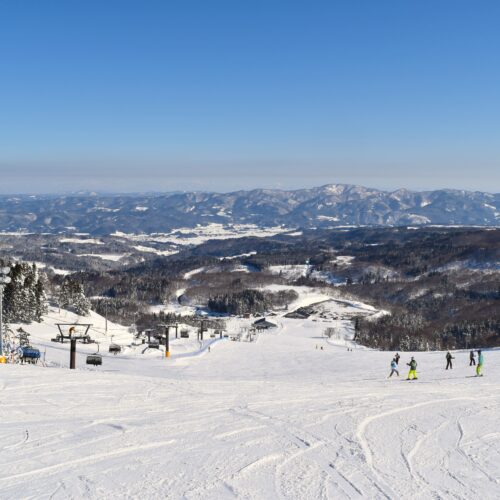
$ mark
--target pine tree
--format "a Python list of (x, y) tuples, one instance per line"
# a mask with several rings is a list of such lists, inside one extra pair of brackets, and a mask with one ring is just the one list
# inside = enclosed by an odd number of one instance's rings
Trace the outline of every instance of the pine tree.
[(24, 322), (29, 321), (29, 314), (27, 313), (26, 294), (24, 287), (25, 277), (23, 266), (21, 263), (16, 263), (11, 269), (10, 275), (11, 281), (5, 288), (4, 308), (7, 321), (12, 322)]
[(62, 283), (59, 298), (60, 307), (72, 310), (78, 315), (87, 316), (90, 312), (91, 303), (85, 296), (82, 284), (69, 278)]
[(39, 322), (42, 320), (43, 315), (47, 314), (48, 310), (47, 301), (44, 283), (40, 276), (36, 282), (35, 289), (35, 320)]
[(23, 322), (40, 321), (43, 315), (47, 311), (45, 291), (42, 276), (40, 276), (35, 265), (31, 265), (27, 263), (18, 263), (12, 265), (10, 274), (11, 282), (5, 287), (4, 296), (4, 307), (5, 317), (8, 322)]

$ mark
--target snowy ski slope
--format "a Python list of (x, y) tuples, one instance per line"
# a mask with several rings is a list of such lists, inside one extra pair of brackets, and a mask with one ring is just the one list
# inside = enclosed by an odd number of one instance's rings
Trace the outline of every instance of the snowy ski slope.
[[(32, 333), (33, 343), (46, 350), (49, 367), (0, 365), (0, 497), (7, 499), (31, 498), (52, 499), (84, 498), (289, 499), (389, 498), (393, 499), (472, 498), (500, 498), (500, 351), (486, 351), (485, 377), (475, 378), (466, 353), (455, 353), (454, 371), (445, 371), (444, 353), (417, 353), (419, 381), (404, 381), (410, 354), (403, 352), (401, 379), (387, 379), (391, 354), (356, 347), (348, 351), (349, 340), (326, 341), (320, 334), (326, 325), (339, 328), (347, 339), (353, 334), (348, 321), (296, 320), (276, 317), (277, 329), (262, 334), (256, 343), (219, 341), (199, 352), (196, 342), (172, 344), (173, 357), (167, 360), (159, 353), (144, 356), (134, 347), (115, 357), (105, 353), (103, 367), (87, 370), (83, 356), (94, 348), (78, 345), (77, 371), (68, 370), (69, 347), (47, 342), (53, 334), (53, 325), (60, 316), (53, 310), (44, 325), (25, 327)], [(126, 345), (131, 335), (123, 328), (112, 324), (116, 340)], [(330, 306), (341, 314), (354, 306), (332, 302)], [(94, 314), (95, 336), (103, 329), (102, 319)], [(234, 320), (231, 330), (243, 326)]]

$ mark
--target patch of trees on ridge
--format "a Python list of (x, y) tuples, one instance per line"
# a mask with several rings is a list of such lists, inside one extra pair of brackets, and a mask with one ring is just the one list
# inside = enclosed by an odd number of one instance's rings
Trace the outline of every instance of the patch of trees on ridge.
[(286, 307), (290, 303), (298, 298), (298, 294), (292, 290), (282, 290), (274, 293), (268, 292), (263, 292), (258, 290), (248, 289), (240, 292), (220, 294), (209, 298), (208, 303), (209, 311), (234, 315), (255, 314), (263, 314), (272, 309)]

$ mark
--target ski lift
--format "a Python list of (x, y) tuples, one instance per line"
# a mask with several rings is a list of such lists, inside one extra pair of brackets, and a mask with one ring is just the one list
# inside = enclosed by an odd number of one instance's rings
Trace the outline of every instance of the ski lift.
[(102, 355), (99, 354), (99, 344), (97, 344), (98, 349), (96, 353), (87, 356), (86, 360), (86, 364), (89, 365), (98, 366), (102, 365)]
[(88, 333), (90, 328), (93, 324), (77, 323), (56, 323), (57, 328), (58, 326), (59, 334), (54, 338), (50, 341), (64, 343), (65, 340), (70, 340), (74, 339), (78, 340), (83, 343), (95, 343), (95, 340), (91, 339), (90, 335)]
[(160, 343), (159, 339), (155, 338), (152, 338), (148, 343), (148, 347), (150, 348), (159, 349), (160, 345)]
[(27, 363), (36, 364), (41, 356), (39, 349), (34, 348), (30, 346), (24, 346), (19, 348), (19, 356), (21, 360), (21, 364)]
[(121, 346), (117, 344), (110, 344), (109, 347), (109, 353), (113, 353), (115, 355), (119, 353), (121, 353)]

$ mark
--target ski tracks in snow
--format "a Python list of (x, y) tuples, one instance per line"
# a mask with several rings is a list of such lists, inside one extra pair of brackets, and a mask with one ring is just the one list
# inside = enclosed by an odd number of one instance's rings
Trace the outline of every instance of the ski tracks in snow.
[(466, 470), (477, 469), (482, 481), (486, 481), (495, 486), (500, 482), (482, 467), (475, 463), (473, 457), (464, 451), (463, 444), (465, 434), (461, 418), (475, 418), (474, 412), (471, 408), (471, 401), (477, 406), (478, 400), (488, 400), (490, 396), (479, 398), (467, 396), (439, 398), (401, 406), (365, 417), (357, 426), (355, 436), (363, 452), (366, 464), (372, 474), (380, 493), (388, 498), (465, 498), (463, 492), (479, 496), (481, 490), (476, 481), (467, 481)]

